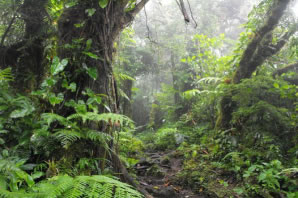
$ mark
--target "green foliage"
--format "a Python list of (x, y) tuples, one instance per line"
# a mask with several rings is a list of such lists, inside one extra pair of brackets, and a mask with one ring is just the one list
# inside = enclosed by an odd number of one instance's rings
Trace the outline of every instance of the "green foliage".
[(0, 70), (0, 82), (5, 81), (11, 81), (13, 78), (11, 71), (11, 68), (5, 68), (7, 69)]
[(144, 155), (143, 154), (145, 149), (145, 144), (140, 139), (136, 137), (129, 131), (122, 131), (118, 133), (118, 140), (117, 144), (119, 148), (119, 152), (121, 156), (121, 158), (125, 163), (127, 167), (131, 167), (135, 165), (137, 163), (139, 158)]
[(156, 148), (162, 150), (170, 149), (174, 149), (176, 146), (177, 145), (176, 138), (178, 136), (178, 132), (176, 128), (160, 128), (156, 133), (155, 140), (154, 145), (155, 143)]
[[(110, 111), (103, 99), (104, 95), (96, 94), (89, 89), (82, 92), (84, 100), (66, 99), (67, 92), (72, 93), (77, 92), (77, 84), (69, 80), (65, 75), (65, 68), (69, 62), (66, 58), (61, 60), (55, 55), (50, 66), (48, 75), (42, 84), (39, 90), (28, 93), (29, 97), (15, 94), (7, 82), (12, 80), (11, 69), (1, 70), (0, 83), (2, 87), (0, 91), (0, 171), (0, 197), (116, 197), (144, 197), (129, 186), (114, 179), (102, 176), (81, 176), (73, 178), (66, 176), (56, 176), (60, 173), (68, 173), (73, 176), (82, 175), (100, 174), (106, 172), (109, 168), (101, 170), (99, 164), (107, 161), (106, 157), (110, 151), (110, 143), (114, 141), (114, 137), (120, 127), (130, 130), (134, 125), (131, 119), (122, 115), (111, 113), (99, 113), (99, 105)], [(94, 158), (93, 148), (100, 148), (107, 154), (101, 158)], [(68, 109), (70, 113), (66, 116), (57, 109), (62, 108)], [(95, 78), (94, 71), (88, 70), (88, 74)], [(34, 160), (35, 164), (24, 164), (28, 160)], [(63, 88), (61, 92), (57, 92), (57, 85)], [(92, 126), (102, 126), (100, 132), (99, 127), (95, 131)], [(137, 142), (134, 146), (141, 147), (141, 142)], [(43, 161), (47, 161), (48, 167), (45, 173), (46, 166)], [(39, 179), (39, 183), (35, 184), (35, 179)], [(85, 53), (92, 58), (92, 54)], [(46, 178), (53, 177), (48, 180), (43, 180)], [(11, 158), (7, 153), (11, 153)]]
[(108, 5), (109, 1), (110, 0), (99, 0), (99, 2), (98, 2), (100, 7), (103, 8), (104, 8)]
[(298, 188), (297, 187), (297, 182), (292, 177), (293, 173), (292, 175), (289, 171), (288, 174), (284, 174), (290, 170), (297, 171), (297, 169), (283, 169), (282, 163), (278, 160), (274, 160), (269, 163), (257, 164), (259, 165), (253, 164), (244, 172), (243, 176), (244, 180), (244, 184), (246, 188), (246, 192), (262, 195), (271, 193), (284, 193), (288, 195), (292, 194), (297, 192)]
[(223, 50), (223, 44), (226, 36), (222, 33), (219, 37), (215, 37), (211, 38), (205, 35), (198, 34), (195, 35), (193, 40), (194, 44), (195, 53), (192, 55), (182, 59), (181, 60), (182, 63), (187, 63), (195, 75), (194, 77), (198, 80), (201, 80), (201, 78), (209, 77), (213, 77), (220, 76), (223, 70), (224, 71), (230, 70), (227, 67), (227, 62), (229, 61), (229, 57), (227, 56), (220, 57), (219, 55), (221, 50)]
[(0, 196), (5, 198), (16, 197), (29, 197), (48, 198), (53, 197), (62, 198), (96, 197), (101, 198), (140, 198), (144, 197), (130, 186), (117, 180), (104, 176), (78, 176), (74, 178), (66, 175), (64, 176), (57, 176), (47, 180), (39, 183), (33, 186), (26, 191), (12, 192), (7, 191), (3, 189), (0, 189)]
[(13, 192), (15, 192), (22, 188), (26, 187), (31, 187), (35, 184), (34, 179), (36, 179), (43, 175), (43, 173), (41, 172), (36, 172), (31, 175), (30, 175), (23, 170), (28, 170), (32, 169), (36, 165), (32, 164), (24, 164), (26, 163), (26, 159), (19, 159), (18, 157), (12, 156), (8, 156), (8, 151), (6, 150), (2, 150), (2, 154), (0, 154), (0, 170), (1, 176), (0, 178), (1, 190), (9, 190)]
[[(0, 145), (4, 145), (8, 144), (11, 146), (25, 147), (28, 146), (30, 136), (34, 127), (35, 118), (34, 115), (36, 109), (32, 101), (28, 97), (20, 95), (15, 94), (8, 84), (4, 81), (0, 81), (0, 87), (1, 85), (0, 94)], [(7, 72), (7, 75), (10, 76), (9, 72)]]

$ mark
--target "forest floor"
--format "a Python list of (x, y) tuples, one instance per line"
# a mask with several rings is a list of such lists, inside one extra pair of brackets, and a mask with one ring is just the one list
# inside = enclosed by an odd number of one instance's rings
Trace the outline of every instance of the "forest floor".
[(179, 185), (177, 181), (177, 174), (182, 170), (183, 160), (180, 156), (176, 154), (176, 150), (171, 152), (158, 152), (146, 153), (146, 157), (143, 158), (136, 164), (135, 169), (141, 186), (145, 189), (155, 198), (204, 198), (204, 196), (195, 195), (191, 189), (187, 189)]

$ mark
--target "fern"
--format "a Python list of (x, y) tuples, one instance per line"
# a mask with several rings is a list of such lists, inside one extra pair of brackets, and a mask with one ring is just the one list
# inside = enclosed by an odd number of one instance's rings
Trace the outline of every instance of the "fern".
[(79, 113), (73, 114), (68, 117), (67, 116), (67, 120), (80, 119), (85, 123), (87, 121), (94, 121), (98, 122), (102, 121), (108, 123), (112, 123), (119, 122), (119, 124), (124, 125), (132, 125), (133, 123), (133, 121), (129, 118), (126, 116), (118, 114), (110, 113), (105, 113), (99, 114), (95, 112), (88, 112), (86, 113)]
[(119, 93), (121, 97), (125, 98), (126, 100), (131, 101), (130, 99), (124, 91), (120, 88), (118, 88)]
[(112, 141), (112, 136), (108, 135), (110, 134), (102, 133), (94, 130), (90, 130), (84, 135), (85, 139), (87, 139), (100, 143), (107, 151), (109, 148), (108, 143), (111, 139)]
[(207, 78), (203, 78), (198, 81), (198, 83), (202, 83), (209, 84), (213, 83), (216, 84), (222, 81), (222, 78), (214, 77), (205, 77)]
[(126, 74), (122, 73), (115, 73), (115, 77), (120, 80), (124, 80), (122, 81), (127, 80), (134, 81), (136, 80), (132, 77)]
[(81, 139), (82, 135), (80, 132), (73, 130), (69, 129), (71, 130), (66, 129), (62, 129), (58, 131), (53, 135), (61, 142), (61, 143), (64, 148), (67, 148), (73, 143), (79, 139)]
[(78, 176), (74, 178), (66, 175), (64, 176), (57, 176), (52, 178), (48, 180), (43, 181), (31, 188), (26, 191), (20, 192), (10, 192), (6, 190), (0, 189), (0, 197), (7, 198), (24, 197), (51, 198), (78, 198), (82, 197), (103, 198), (143, 198), (144, 196), (138, 192), (129, 185), (121, 182), (117, 180), (104, 176)]
[(65, 125), (69, 124), (68, 123), (67, 119), (62, 116), (58, 115), (59, 114), (49, 113), (43, 113), (41, 116), (42, 119), (47, 122), (48, 126), (52, 123), (57, 121), (65, 126)]
[(98, 143), (103, 145), (104, 148), (108, 149), (108, 144), (106, 143), (112, 139), (113, 138), (109, 135), (98, 131), (92, 130), (87, 129), (89, 130), (87, 132), (83, 130), (82, 131), (78, 131), (70, 129), (60, 129), (62, 130), (58, 130), (54, 135), (61, 143), (63, 147), (67, 149), (72, 144), (78, 140), (83, 139), (90, 140), (94, 142), (98, 142)]
[(188, 90), (183, 93), (184, 98), (186, 99), (190, 99), (197, 95), (202, 94), (216, 94), (220, 92), (216, 91), (204, 90), (201, 91), (197, 89), (191, 89), (193, 90)]
[(3, 81), (9, 81), (13, 80), (12, 71), (11, 73), (11, 68), (7, 68), (3, 70), (0, 70), (0, 82)]

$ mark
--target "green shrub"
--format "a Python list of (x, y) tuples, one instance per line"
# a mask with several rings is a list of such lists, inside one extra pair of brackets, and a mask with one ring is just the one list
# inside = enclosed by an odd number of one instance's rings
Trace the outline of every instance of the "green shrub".
[(157, 149), (164, 150), (169, 149), (173, 149), (177, 146), (176, 139), (176, 135), (178, 134), (178, 130), (175, 128), (160, 128), (156, 133), (155, 145)]

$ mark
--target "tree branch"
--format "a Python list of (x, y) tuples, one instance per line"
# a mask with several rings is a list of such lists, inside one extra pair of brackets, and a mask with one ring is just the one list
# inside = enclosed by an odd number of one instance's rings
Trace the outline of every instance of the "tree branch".
[(272, 75), (273, 77), (282, 75), (282, 74), (292, 70), (297, 71), (298, 71), (298, 62), (292, 64), (290, 64), (280, 69), (277, 69)]
[(183, 0), (179, 0), (181, 8), (181, 11), (184, 17), (185, 22), (188, 23), (190, 22), (190, 19), (186, 11), (185, 4), (184, 6), (184, 1)]
[(1, 39), (1, 41), (0, 46), (3, 46), (5, 39), (9, 32), (16, 18), (16, 13), (14, 13), (13, 17), (10, 22), (3, 35)]
[[(239, 66), (234, 76), (233, 81), (235, 83), (239, 83), (242, 79), (251, 77), (252, 73), (256, 70), (256, 68), (264, 62), (266, 58), (273, 54), (268, 50), (268, 44), (270, 43), (267, 39), (272, 36), (272, 32), (279, 22), (279, 21), (283, 15), (286, 8), (290, 1), (291, 0), (277, 0), (272, 9), (272, 10), (263, 26), (259, 30), (255, 32), (255, 35), (251, 42), (248, 45), (242, 56), (240, 61)], [(277, 46), (280, 50), (284, 43), (281, 47)], [(277, 49), (273, 52), (277, 53)], [(266, 53), (261, 51), (266, 50)], [(261, 56), (265, 54), (267, 56)], [(262, 54), (259, 53), (262, 52)]]
[(133, 10), (129, 11), (127, 14), (134, 18), (142, 9), (149, 1), (150, 0), (140, 0), (142, 1), (138, 3)]

